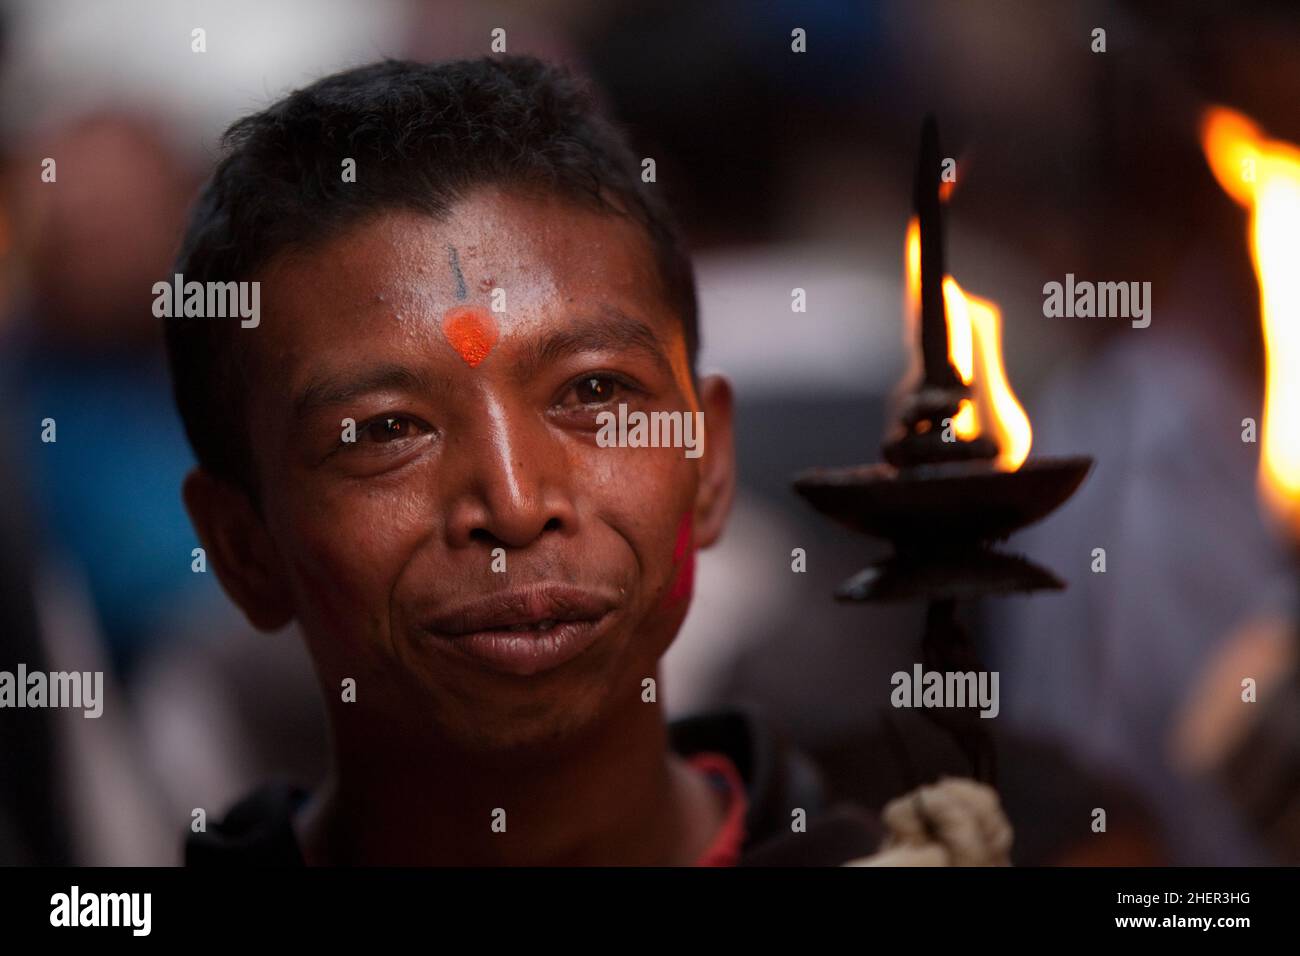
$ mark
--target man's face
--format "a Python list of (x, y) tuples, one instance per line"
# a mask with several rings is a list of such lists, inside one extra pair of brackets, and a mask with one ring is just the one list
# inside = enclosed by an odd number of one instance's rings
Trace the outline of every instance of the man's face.
[(280, 259), (262, 278), (263, 320), (251, 342), (250, 424), (266, 526), (283, 583), (329, 696), (354, 677), (358, 706), (381, 709), (399, 726), (434, 727), (451, 745), (482, 752), (557, 740), (639, 696), (687, 611), (694, 551), (702, 472), (729, 448), (706, 445), (704, 459), (687, 458), (682, 448), (598, 446), (598, 411), (697, 410), (682, 328), (661, 290), (648, 240), (634, 223), (550, 198), (482, 187), (458, 203), (444, 222), (408, 212), (384, 213), (309, 252)]

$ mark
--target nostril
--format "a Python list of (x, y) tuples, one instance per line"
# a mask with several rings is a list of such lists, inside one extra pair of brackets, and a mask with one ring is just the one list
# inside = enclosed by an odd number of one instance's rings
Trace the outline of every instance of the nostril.
[(560, 517), (550, 517), (539, 530), (535, 524), (526, 529), (522, 528), (507, 529), (503, 527), (494, 532), (491, 527), (481, 526), (471, 528), (468, 533), (469, 542), (491, 545), (493, 547), (524, 547), (541, 534), (562, 529), (564, 522)]

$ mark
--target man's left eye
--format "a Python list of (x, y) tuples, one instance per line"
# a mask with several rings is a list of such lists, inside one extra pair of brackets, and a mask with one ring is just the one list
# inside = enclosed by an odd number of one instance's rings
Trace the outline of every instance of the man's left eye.
[(627, 384), (616, 376), (601, 374), (593, 374), (584, 376), (572, 384), (571, 389), (572, 393), (576, 398), (579, 405), (596, 405), (605, 404), (611, 401), (619, 391), (627, 389)]

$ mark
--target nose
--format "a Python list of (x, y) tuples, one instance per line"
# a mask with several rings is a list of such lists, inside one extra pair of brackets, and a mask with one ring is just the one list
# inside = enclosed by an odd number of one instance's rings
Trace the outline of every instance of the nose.
[(570, 484), (572, 478), (560, 440), (549, 432), (545, 423), (522, 411), (511, 411), (498, 399), (488, 399), (487, 417), (448, 452), (460, 458), (465, 471), (448, 516), (447, 531), (450, 546), (462, 549), (478, 542), (510, 549), (524, 549), (547, 533), (569, 534), (576, 530), (576, 514)]

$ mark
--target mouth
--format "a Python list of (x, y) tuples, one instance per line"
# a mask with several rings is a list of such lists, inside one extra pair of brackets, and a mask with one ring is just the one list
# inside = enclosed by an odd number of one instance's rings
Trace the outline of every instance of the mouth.
[(569, 586), (547, 585), (492, 594), (433, 617), (425, 626), (438, 650), (472, 660), (495, 671), (518, 676), (532, 676), (570, 661), (596, 642), (617, 604), (612, 598), (600, 592)]

